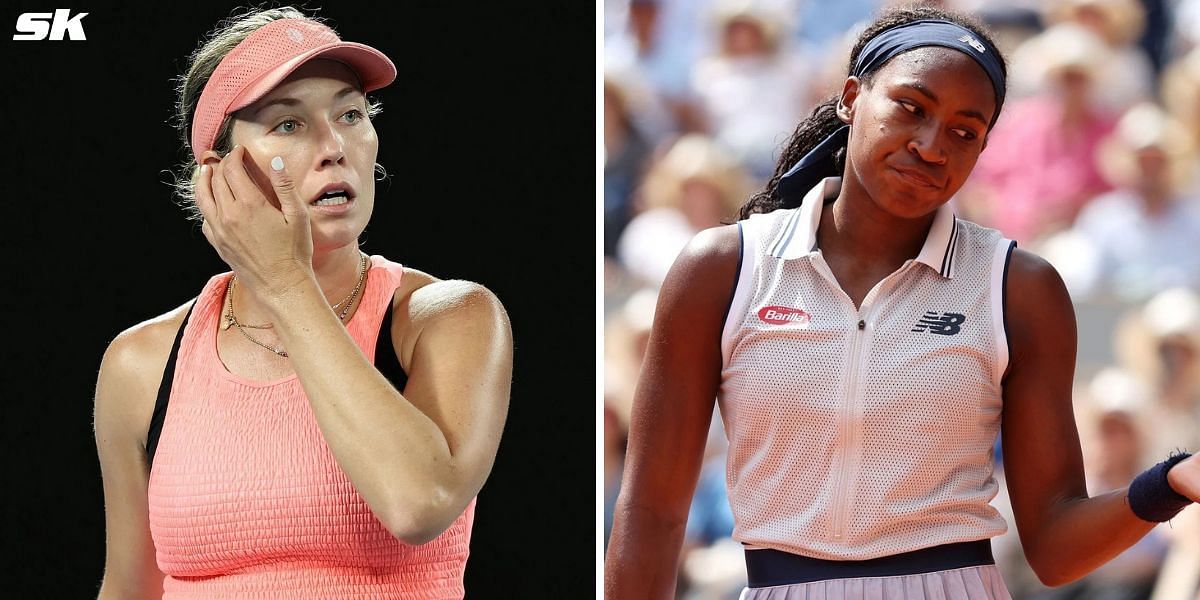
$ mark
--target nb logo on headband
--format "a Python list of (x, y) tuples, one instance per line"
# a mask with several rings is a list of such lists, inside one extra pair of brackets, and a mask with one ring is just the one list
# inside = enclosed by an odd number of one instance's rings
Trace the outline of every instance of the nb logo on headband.
[(984, 45), (980, 41), (969, 35), (965, 34), (957, 39), (960, 41), (968, 44), (982, 54), (986, 50)]

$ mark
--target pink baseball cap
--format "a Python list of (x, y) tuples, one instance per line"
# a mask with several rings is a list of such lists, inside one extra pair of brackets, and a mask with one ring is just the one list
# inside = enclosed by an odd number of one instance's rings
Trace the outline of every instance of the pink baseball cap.
[(280, 19), (263, 26), (252, 33), (223, 58), (204, 87), (192, 118), (191, 146), (197, 162), (205, 151), (212, 149), (220, 127), (228, 115), (259, 100), (303, 64), (315, 58), (333, 59), (344, 63), (357, 73), (366, 93), (385, 87), (395, 80), (397, 71), (392, 61), (380, 51), (362, 44), (342, 41), (332, 29), (318, 22), (307, 19)]

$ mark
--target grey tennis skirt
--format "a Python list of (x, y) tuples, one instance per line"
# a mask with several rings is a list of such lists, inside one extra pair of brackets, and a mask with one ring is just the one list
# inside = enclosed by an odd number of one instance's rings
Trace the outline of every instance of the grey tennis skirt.
[(995, 565), (983, 565), (926, 573), (881, 577), (846, 578), (757, 588), (745, 588), (738, 600), (1011, 600), (1010, 595)]

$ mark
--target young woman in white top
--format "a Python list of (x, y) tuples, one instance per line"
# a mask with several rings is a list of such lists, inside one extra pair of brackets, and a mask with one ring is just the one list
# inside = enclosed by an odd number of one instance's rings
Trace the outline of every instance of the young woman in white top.
[(1200, 459), (1180, 453), (1138, 477), (1129, 488), (1088, 498), (1070, 399), (1076, 340), (1073, 306), (1060, 278), (1048, 262), (1014, 247), (997, 232), (956, 219), (947, 204), (975, 165), (1005, 98), (1005, 64), (983, 28), (962, 17), (922, 7), (888, 12), (865, 30), (855, 45), (843, 89), (799, 125), (766, 189), (743, 207), (741, 223), (699, 233), (677, 260), (662, 289), (633, 412), (626, 468), (606, 564), (606, 598), (671, 598), (689, 501), (694, 489), (714, 398), (718, 398), (730, 443), (727, 482), (736, 525), (733, 537), (745, 545), (749, 584), (742, 599), (857, 598), (1007, 598), (987, 542), (1007, 526), (987, 502), (997, 493), (991, 445), (1002, 427), (1007, 482), (1025, 554), (1042, 581), (1053, 586), (1077, 579), (1129, 547), (1155, 525), (1200, 498)]

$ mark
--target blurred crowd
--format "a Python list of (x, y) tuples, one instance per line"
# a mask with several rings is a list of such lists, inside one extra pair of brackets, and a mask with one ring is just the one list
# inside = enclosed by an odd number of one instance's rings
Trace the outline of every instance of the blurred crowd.
[[(929, 4), (973, 14), (990, 27), (1009, 60), (1009, 99), (973, 175), (952, 201), (959, 216), (996, 229), (1055, 264), (1072, 294), (1079, 321), (1080, 348), (1074, 402), (1091, 494), (1126, 486), (1135, 475), (1177, 448), (1200, 451), (1200, 139), (1200, 0), (949, 0)], [(783, 145), (812, 106), (840, 89), (852, 40), (888, 0), (604, 0), (603, 160), (605, 367), (605, 542), (619, 485), (633, 393), (653, 316), (657, 289), (677, 254), (697, 231), (735, 221), (737, 208), (771, 176)], [(1200, 507), (1192, 507), (1094, 574), (1075, 584), (1049, 590), (1039, 584), (1022, 559), (1004, 485), (993, 504), (1006, 516), (1011, 530), (992, 544), (1014, 598), (1200, 600)], [(724, 435), (716, 416), (691, 512), (679, 572), (680, 598), (734, 598), (745, 581), (741, 547), (729, 539), (734, 525), (725, 496)], [(1003, 480), (1003, 455), (997, 452), (997, 478)]]

